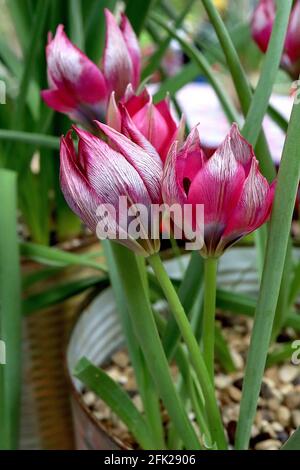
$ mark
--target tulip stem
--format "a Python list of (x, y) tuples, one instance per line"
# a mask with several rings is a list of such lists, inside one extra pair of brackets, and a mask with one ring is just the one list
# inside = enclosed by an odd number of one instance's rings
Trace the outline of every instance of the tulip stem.
[(215, 321), (216, 299), (216, 283), (218, 260), (214, 258), (207, 258), (204, 263), (204, 286), (205, 284), (204, 296), (203, 329), (203, 355), (206, 366), (211, 379), (211, 382), (214, 383), (214, 365)]
[(212, 437), (216, 444), (218, 449), (226, 449), (227, 446), (222, 423), (216, 400), (213, 386), (197, 341), (193, 333), (191, 326), (172, 283), (158, 254), (155, 254), (147, 258), (158, 280), (168, 302), (171, 311), (177, 323), (189, 353), (190, 358), (201, 387), (205, 401), (210, 430)]

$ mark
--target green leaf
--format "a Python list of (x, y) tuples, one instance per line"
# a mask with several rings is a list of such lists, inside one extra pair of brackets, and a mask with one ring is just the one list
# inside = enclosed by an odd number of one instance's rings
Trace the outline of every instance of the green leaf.
[(145, 289), (145, 284), (143, 278), (141, 278), (139, 267), (135, 255), (125, 248), (115, 243), (116, 244), (112, 244), (113, 253), (119, 276), (119, 278), (135, 333), (137, 337), (148, 367), (154, 381), (170, 417), (187, 449), (199, 449), (201, 446), (188, 418), (185, 410), (173, 383), (168, 364), (159, 336), (153, 315), (152, 308)]
[(293, 345), (294, 341), (287, 343), (280, 347), (277, 347), (269, 353), (267, 358), (266, 365), (267, 368), (279, 363), (286, 361), (286, 360), (291, 358), (294, 350)]
[(218, 360), (220, 364), (227, 373), (231, 373), (236, 371), (236, 368), (234, 363), (232, 357), (231, 353), (225, 338), (224, 337), (221, 329), (218, 324), (216, 324), (215, 329), (215, 353)]
[(109, 269), (109, 274), (111, 283), (114, 293), (123, 333), (125, 337), (130, 359), (134, 369), (138, 388), (143, 404), (148, 424), (153, 434), (153, 446), (161, 448), (165, 447), (163, 433), (160, 410), (159, 402), (155, 386), (146, 364), (142, 351), (138, 343), (134, 330), (132, 321), (130, 317), (116, 263), (114, 257), (114, 247), (109, 241), (105, 240), (102, 242)]
[(86, 358), (82, 358), (77, 364), (74, 371), (74, 375), (79, 379), (107, 404), (116, 415), (125, 423), (129, 430), (144, 450), (152, 449), (152, 440), (146, 423), (143, 417), (137, 409), (125, 391), (101, 369), (95, 366)]
[(127, 0), (126, 4), (126, 8), (125, 12), (133, 27), (133, 28), (138, 36), (141, 32), (143, 27), (150, 8), (154, 6), (156, 0), (143, 0), (142, 2), (139, 0)]
[(21, 380), (21, 299), (19, 251), (17, 236), (17, 195), (16, 174), (6, 170), (0, 170), (0, 225), (2, 229), (0, 235), (0, 340), (4, 342), (6, 350), (6, 364), (0, 364), (0, 449), (17, 449), (18, 445), (19, 431)]
[(300, 172), (300, 154), (299, 137), (300, 105), (294, 104), (280, 166), (276, 191), (271, 221), (264, 268), (260, 292), (257, 304), (254, 324), (248, 356), (244, 382), (240, 413), (237, 430), (236, 445), (237, 449), (245, 449), (248, 445), (253, 420), (255, 413), (271, 335), (275, 312), (279, 295), (290, 231), (296, 195), (298, 188)]
[(261, 128), (264, 116), (266, 112), (274, 83), (276, 79), (282, 54), (288, 24), (292, 5), (292, 0), (288, 0), (284, 2), (278, 2), (277, 7), (276, 14), (271, 37), (267, 52), (264, 58), (263, 64), (259, 81), (253, 96), (247, 115), (243, 129), (243, 136), (255, 147)]
[(300, 291), (300, 262), (298, 262), (298, 263), (295, 267), (291, 282), (289, 296), (289, 304), (292, 305), (294, 304)]
[(200, 72), (205, 75), (208, 80), (214, 89), (218, 97), (226, 115), (230, 123), (233, 121), (239, 122), (239, 116), (234, 107), (228, 95), (224, 89), (223, 85), (219, 82), (206, 57), (181, 34), (177, 33), (176, 30), (157, 14), (151, 14), (150, 18), (155, 24), (160, 26), (181, 44), (182, 48), (187, 55), (198, 67)]
[(81, 0), (69, 0), (68, 4), (69, 8), (70, 33), (70, 37), (73, 43), (74, 42), (83, 52), (85, 48), (84, 28), (83, 26), (82, 7)]
[(23, 300), (23, 314), (28, 315), (32, 314), (40, 310), (60, 303), (93, 287), (103, 288), (108, 286), (108, 278), (105, 276), (102, 277), (96, 276), (81, 279), (62, 284), (56, 285), (55, 287), (47, 289), (37, 294), (32, 294)]
[(94, 269), (103, 271), (107, 273), (107, 267), (100, 263), (91, 260), (87, 255), (73, 254), (56, 248), (43, 246), (37, 244), (26, 242), (21, 242), (20, 245), (21, 255), (29, 258), (40, 263), (52, 266), (63, 266), (76, 265), (89, 267)]
[[(143, 71), (143, 78), (147, 77), (153, 74), (157, 70), (160, 65), (163, 58), (169, 46), (172, 39), (172, 35), (168, 33), (168, 35), (159, 46), (158, 48), (152, 56), (149, 62)], [(195, 2), (195, 0), (188, 0), (186, 5), (176, 19), (174, 26), (176, 30), (180, 28), (190, 10)]]
[(284, 444), (281, 448), (280, 450), (286, 450), (291, 451), (300, 450), (300, 427), (297, 428), (297, 429), (289, 438)]
[(190, 82), (194, 80), (199, 74), (199, 67), (194, 63), (192, 62), (182, 67), (180, 71), (175, 75), (164, 80), (160, 85), (158, 91), (154, 94), (153, 101), (156, 103), (164, 99), (168, 92), (172, 96), (185, 85)]

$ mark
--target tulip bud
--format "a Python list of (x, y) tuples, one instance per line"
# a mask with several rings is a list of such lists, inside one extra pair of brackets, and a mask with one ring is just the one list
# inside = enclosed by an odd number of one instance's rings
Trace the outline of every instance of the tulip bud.
[[(201, 250), (202, 255), (206, 257), (219, 257), (226, 249), (244, 236), (255, 230), (267, 220), (270, 214), (274, 193), (274, 185), (270, 186), (259, 170), (257, 161), (251, 146), (239, 133), (237, 125), (234, 124), (224, 141), (211, 157), (207, 158), (201, 149), (198, 128), (193, 129), (182, 148), (178, 148), (178, 144), (174, 143), (170, 151), (165, 165), (162, 186), (163, 196), (165, 203), (170, 204), (178, 203), (182, 205), (189, 204), (194, 208), (200, 204), (204, 206), (204, 244)], [(198, 228), (194, 219), (190, 221), (194, 230)]]
[[(146, 256), (150, 255), (158, 251), (160, 246), (159, 237), (151, 239), (152, 233), (151, 208), (152, 204), (160, 205), (162, 201), (161, 191), (162, 164), (158, 155), (149, 155), (143, 149), (115, 130), (103, 124), (97, 123), (104, 134), (108, 137), (110, 144), (90, 133), (74, 127), (78, 137), (78, 151), (76, 152), (70, 131), (63, 139), (62, 137), (60, 154), (61, 162), (60, 175), (62, 191), (70, 207), (92, 231), (97, 233), (100, 238), (110, 238), (128, 247), (137, 253)], [(129, 228), (131, 224), (139, 225), (138, 236), (134, 237)], [(140, 207), (147, 209), (146, 218), (139, 215)]]
[[(281, 67), (294, 79), (298, 79), (300, 72), (300, 0), (296, 0), (291, 13), (285, 41), (284, 49), (281, 61)], [(276, 14), (276, 5), (274, 0), (260, 0), (253, 14), (251, 25), (252, 35), (253, 38), (262, 52), (266, 52), (269, 43)]]
[(47, 67), (49, 89), (41, 92), (42, 97), (47, 105), (57, 111), (68, 115), (72, 121), (76, 121), (89, 128), (93, 128), (93, 120), (104, 121), (110, 94), (115, 90), (117, 101), (123, 96), (130, 82), (135, 90), (140, 80), (140, 52), (137, 39), (126, 16), (122, 15), (121, 23), (119, 27), (114, 17), (109, 11), (105, 9), (106, 23), (106, 43), (103, 57), (102, 70), (95, 64), (69, 40), (64, 31), (63, 26), (59, 24), (54, 39), (50, 33), (46, 49)]

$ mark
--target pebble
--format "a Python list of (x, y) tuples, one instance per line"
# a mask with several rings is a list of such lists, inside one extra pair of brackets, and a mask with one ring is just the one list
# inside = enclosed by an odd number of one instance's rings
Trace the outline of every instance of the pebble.
[(289, 425), (291, 416), (291, 413), (288, 407), (284, 406), (280, 406), (278, 409), (277, 413), (277, 417), (280, 423), (285, 427), (286, 427)]
[(243, 370), (244, 366), (244, 361), (242, 357), (238, 352), (233, 349), (231, 351), (232, 358), (235, 366), (237, 370)]
[(83, 400), (85, 404), (89, 407), (92, 407), (94, 404), (96, 400), (96, 395), (91, 391), (87, 391), (83, 396)]
[(287, 364), (287, 365), (282, 366), (279, 370), (279, 371), (278, 375), (280, 380), (284, 383), (290, 383), (297, 377), (299, 373), (299, 370), (297, 366)]
[(123, 351), (117, 351), (112, 357), (112, 361), (117, 365), (122, 368), (125, 368), (129, 363), (129, 358), (127, 354)]
[(137, 395), (133, 397), (133, 402), (138, 410), (138, 411), (143, 412), (143, 403), (141, 398), (140, 395)]
[(241, 392), (242, 391), (237, 388), (233, 386), (230, 386), (228, 390), (229, 396), (236, 402), (240, 402), (242, 394)]
[(287, 394), (284, 400), (286, 405), (289, 409), (295, 409), (300, 407), (300, 394), (296, 392), (291, 392)]
[(276, 439), (269, 439), (265, 440), (256, 444), (255, 447), (256, 450), (278, 450), (281, 446), (281, 441), (280, 441)]
[(273, 411), (277, 411), (280, 405), (280, 403), (277, 398), (272, 398), (268, 400), (267, 405), (268, 403), (268, 408)]
[(220, 374), (215, 377), (215, 384), (217, 388), (221, 390), (225, 389), (229, 386), (231, 385), (232, 379), (229, 375)]
[(292, 413), (292, 421), (295, 428), (296, 428), (300, 427), (300, 410), (293, 410)]
[(269, 384), (265, 381), (263, 381), (261, 387), (260, 394), (262, 398), (267, 399), (271, 399), (273, 397), (273, 393), (271, 388)]

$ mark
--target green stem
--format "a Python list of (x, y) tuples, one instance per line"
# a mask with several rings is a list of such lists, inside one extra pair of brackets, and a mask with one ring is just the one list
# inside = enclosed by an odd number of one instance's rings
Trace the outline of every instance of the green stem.
[(296, 195), (299, 183), (300, 167), (299, 129), (300, 113), (300, 106), (295, 103), (293, 109), (280, 166), (274, 203), (271, 220), (264, 267), (260, 292), (257, 303), (253, 329), (246, 367), (236, 438), (236, 449), (247, 449), (251, 432), (251, 428), (255, 414), (270, 341), (275, 312), (281, 285), (286, 254), (287, 250)]
[(207, 258), (204, 263), (204, 278), (205, 282), (204, 297), (203, 331), (202, 341), (203, 343), (203, 355), (206, 366), (212, 382), (214, 382), (214, 364), (215, 322), (216, 298), (216, 281), (218, 260), (213, 258)]
[(135, 256), (127, 249), (117, 244), (111, 243), (112, 253), (118, 275), (121, 293), (127, 307), (134, 331), (144, 355), (149, 371), (171, 419), (175, 424), (177, 431), (185, 445), (186, 449), (197, 450), (201, 448), (201, 446), (173, 383), (168, 364), (162, 345), (154, 319), (151, 305), (145, 289), (145, 284), (140, 274), (140, 270)]
[(212, 438), (214, 439), (219, 449), (226, 449), (227, 446), (221, 419), (216, 400), (213, 386), (198, 345), (189, 322), (175, 290), (169, 277), (158, 254), (154, 254), (147, 259), (154, 271), (169, 304), (171, 310), (176, 320), (184, 340), (188, 349), (191, 360), (204, 395)]

